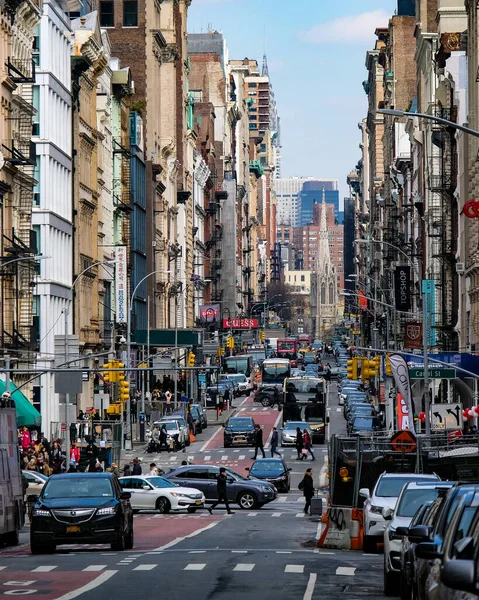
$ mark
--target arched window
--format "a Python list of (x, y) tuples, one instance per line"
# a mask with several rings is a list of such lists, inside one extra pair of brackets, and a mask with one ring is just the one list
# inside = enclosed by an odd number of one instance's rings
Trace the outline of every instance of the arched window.
[(334, 302), (334, 290), (333, 285), (331, 282), (329, 285), (329, 304), (331, 304), (331, 306)]
[(326, 302), (326, 285), (323, 283), (322, 282), (321, 289), (321, 300), (320, 302), (323, 306)]

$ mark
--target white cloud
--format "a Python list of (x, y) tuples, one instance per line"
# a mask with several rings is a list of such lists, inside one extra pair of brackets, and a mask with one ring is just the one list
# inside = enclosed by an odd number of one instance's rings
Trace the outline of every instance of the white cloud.
[(374, 32), (377, 27), (382, 27), (387, 26), (390, 16), (385, 10), (377, 10), (356, 15), (349, 15), (318, 24), (307, 30), (300, 31), (299, 36), (304, 41), (316, 44), (324, 44), (338, 42), (350, 43), (365, 42), (371, 42), (374, 38)]

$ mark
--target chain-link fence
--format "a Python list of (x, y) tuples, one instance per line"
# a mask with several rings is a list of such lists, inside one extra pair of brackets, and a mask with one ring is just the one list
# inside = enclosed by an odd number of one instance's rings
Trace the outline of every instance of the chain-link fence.
[(370, 439), (333, 435), (331, 440), (330, 461), (330, 489), (331, 505), (336, 506), (362, 507), (363, 499), (358, 493), (361, 488), (372, 490), (378, 478), (383, 472), (394, 473), (435, 473), (445, 480), (477, 481), (479, 477), (479, 437), (475, 435), (466, 435), (454, 439), (443, 433), (427, 439), (423, 436), (418, 436), (415, 448), (407, 447), (402, 451), (395, 450), (390, 439), (384, 436), (376, 436)]

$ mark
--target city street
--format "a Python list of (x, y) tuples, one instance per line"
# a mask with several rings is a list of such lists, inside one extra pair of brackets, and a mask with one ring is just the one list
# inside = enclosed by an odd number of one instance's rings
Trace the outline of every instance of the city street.
[[(304, 499), (297, 487), (306, 467), (313, 467), (314, 481), (326, 503), (327, 446), (315, 446), (316, 461), (298, 462), (294, 448), (280, 449), (288, 466), (293, 469), (291, 491), (259, 510), (245, 511), (233, 505), (234, 515), (227, 516), (220, 505), (211, 517), (206, 510), (193, 514), (181, 513), (160, 515), (148, 511), (135, 516), (135, 549), (121, 553), (111, 552), (108, 546), (60, 546), (54, 555), (30, 556), (27, 527), (21, 535), (21, 546), (0, 551), (0, 595), (27, 595), (40, 597), (44, 600), (68, 600), (78, 597), (88, 600), (100, 597), (128, 598), (140, 589), (157, 592), (167, 589), (170, 600), (189, 598), (222, 600), (257, 596), (263, 599), (300, 598), (304, 599), (373, 597), (382, 599), (382, 556), (354, 552), (318, 550), (316, 544), (322, 526), (319, 516), (305, 516), (303, 511)], [(254, 450), (250, 448), (222, 448), (222, 427), (215, 426), (214, 419), (186, 452), (170, 455), (143, 455), (144, 473), (152, 460), (168, 471), (190, 456), (194, 463), (223, 464), (246, 474), (245, 467), (251, 464)], [(275, 409), (265, 409), (248, 399), (236, 399), (237, 414), (250, 415), (263, 426), (265, 442), (269, 438), (272, 426), (280, 420), (280, 413)], [(330, 390), (330, 404), (331, 428), (338, 433), (344, 425), (342, 414), (338, 412), (336, 386), (332, 384)]]

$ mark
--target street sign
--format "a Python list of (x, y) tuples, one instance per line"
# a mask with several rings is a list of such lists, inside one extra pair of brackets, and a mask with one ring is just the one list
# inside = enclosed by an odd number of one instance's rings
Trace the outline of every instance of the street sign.
[(110, 395), (108, 394), (94, 394), (94, 405), (95, 409), (100, 410), (104, 410), (110, 406)]
[[(430, 379), (452, 379), (456, 378), (456, 368), (438, 368), (434, 367), (428, 369), (428, 374)], [(424, 379), (424, 368), (413, 368), (409, 369), (409, 374), (411, 379)]]
[(259, 320), (255, 318), (235, 318), (231, 319), (223, 319), (222, 325), (223, 329), (257, 329), (259, 326)]
[(63, 371), (57, 371), (54, 375), (54, 385), (55, 393), (60, 394), (66, 394), (75, 395), (82, 392), (83, 389), (82, 372), (71, 372), (66, 369)]
[(198, 382), (201, 389), (202, 387), (202, 389), (206, 387), (206, 374), (202, 373), (201, 372), (198, 376)]
[(463, 428), (463, 405), (460, 403), (451, 403), (449, 404), (433, 404), (431, 407), (431, 429), (437, 431), (451, 431)]
[(417, 445), (415, 435), (411, 431), (407, 430), (401, 430), (393, 435), (390, 442), (392, 450), (405, 453), (410, 453), (415, 451)]

